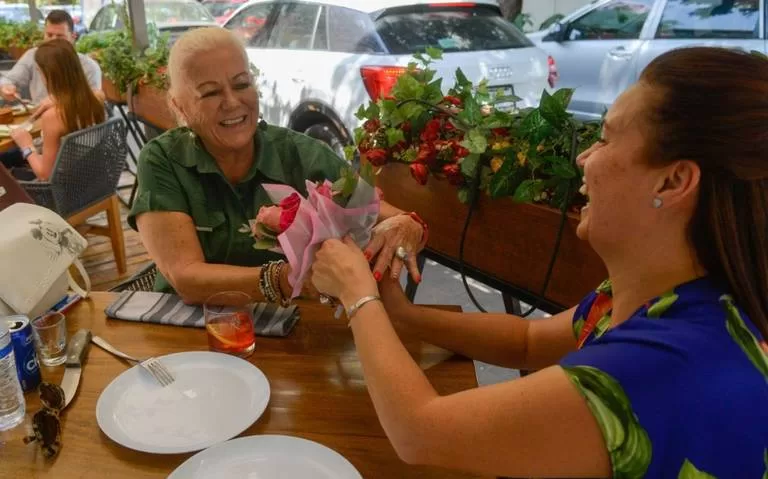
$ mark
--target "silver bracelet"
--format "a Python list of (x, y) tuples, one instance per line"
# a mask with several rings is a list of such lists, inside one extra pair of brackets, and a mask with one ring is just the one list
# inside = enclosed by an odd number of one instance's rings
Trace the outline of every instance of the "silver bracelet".
[(381, 298), (377, 295), (375, 296), (367, 296), (363, 297), (356, 302), (351, 307), (346, 310), (346, 313), (348, 321), (351, 321), (354, 315), (366, 304), (373, 301), (381, 301)]

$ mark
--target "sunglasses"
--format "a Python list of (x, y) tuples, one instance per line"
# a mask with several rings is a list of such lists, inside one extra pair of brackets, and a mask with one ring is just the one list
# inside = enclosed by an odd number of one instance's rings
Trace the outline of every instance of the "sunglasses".
[(43, 409), (35, 413), (32, 420), (33, 424), (33, 435), (24, 438), (24, 443), (28, 444), (36, 441), (39, 445), (44, 456), (49, 459), (55, 457), (59, 452), (61, 445), (61, 425), (59, 415), (65, 404), (65, 395), (63, 390), (59, 385), (43, 382), (39, 385), (39, 393)]

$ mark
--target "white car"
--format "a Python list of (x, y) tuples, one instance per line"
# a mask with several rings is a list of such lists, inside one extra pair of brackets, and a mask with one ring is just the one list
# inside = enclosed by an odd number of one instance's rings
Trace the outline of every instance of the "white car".
[(223, 26), (240, 34), (246, 42), (250, 61), (260, 70), (259, 83), (262, 116), (268, 123), (288, 127), (325, 141), (341, 156), (344, 146), (353, 142), (352, 131), (361, 123), (354, 115), (358, 108), (373, 98), (385, 97), (416, 52), (424, 52), (428, 46), (443, 50), (443, 59), (432, 66), (442, 78), (445, 91), (453, 85), (455, 70), (460, 67), (469, 79), (476, 82), (486, 77), (493, 88), (512, 87), (522, 101), (519, 107), (536, 106), (543, 90), (552, 86), (556, 75), (551, 59), (512, 24), (503, 18), (496, 0), (478, 0), (471, 2), (451, 0), (303, 0), (299, 2), (281, 0), (252, 0), (236, 11)]

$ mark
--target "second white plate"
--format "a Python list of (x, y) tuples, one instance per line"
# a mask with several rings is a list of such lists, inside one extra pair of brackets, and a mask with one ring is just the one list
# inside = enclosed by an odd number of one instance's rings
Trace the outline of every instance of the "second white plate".
[(164, 389), (142, 367), (136, 366), (124, 372), (110, 383), (99, 398), (96, 409), (97, 421), (102, 431), (114, 441), (128, 448), (151, 453), (170, 454), (198, 451), (235, 437), (255, 422), (265, 410), (270, 398), (270, 386), (264, 374), (252, 364), (242, 359), (221, 353), (207, 352), (185, 352), (160, 357), (161, 362), (175, 377), (175, 382)]

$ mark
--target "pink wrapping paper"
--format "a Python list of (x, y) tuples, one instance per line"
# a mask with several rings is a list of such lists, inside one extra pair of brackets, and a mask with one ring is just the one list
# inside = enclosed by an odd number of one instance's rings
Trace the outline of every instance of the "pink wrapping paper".
[[(380, 201), (375, 189), (360, 179), (345, 208), (337, 204), (331, 199), (317, 192), (317, 185), (309, 181), (306, 182), (308, 197), (302, 199), (295, 220), (289, 228), (276, 237), (291, 267), (288, 280), (293, 287), (292, 298), (299, 296), (314, 260), (315, 254), (325, 240), (333, 238), (342, 238), (349, 235), (362, 249), (370, 239), (372, 229), (379, 215)], [(297, 191), (287, 185), (264, 185), (265, 190), (275, 204)]]

